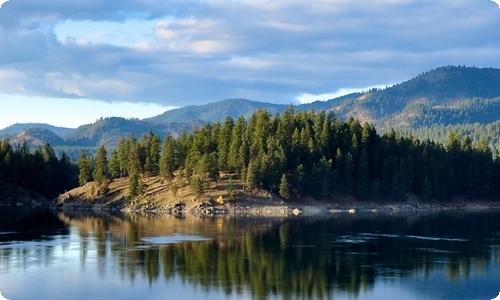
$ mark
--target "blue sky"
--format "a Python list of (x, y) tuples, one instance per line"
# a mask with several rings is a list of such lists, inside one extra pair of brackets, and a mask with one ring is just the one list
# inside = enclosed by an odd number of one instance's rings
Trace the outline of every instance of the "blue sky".
[(347, 92), (374, 87), (384, 87), (412, 78), (422, 72), (445, 65), (460, 65), (500, 68), (500, 10), (497, 4), (489, 0), (308, 0), (123, 0), (119, 1), (11, 0), (0, 6), (0, 129), (17, 122), (40, 122), (69, 127), (90, 123), (102, 116), (118, 116), (142, 118), (159, 114), (170, 108), (234, 98), (241, 98), (279, 103), (295, 103), (327, 99)]

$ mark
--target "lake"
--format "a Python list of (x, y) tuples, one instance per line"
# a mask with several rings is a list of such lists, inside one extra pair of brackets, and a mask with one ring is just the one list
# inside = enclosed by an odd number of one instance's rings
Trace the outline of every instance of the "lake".
[(84, 212), (56, 212), (33, 210), (0, 208), (0, 294), (10, 300), (29, 299), (297, 299), (494, 299), (500, 291), (500, 212), (452, 212), (400, 214), (337, 214), (321, 218), (295, 216), (288, 218), (224, 218), (178, 218), (171, 216), (128, 215)]

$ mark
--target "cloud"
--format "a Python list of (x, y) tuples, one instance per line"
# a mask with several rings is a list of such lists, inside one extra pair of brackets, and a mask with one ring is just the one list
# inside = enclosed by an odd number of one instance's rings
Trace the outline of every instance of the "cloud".
[(359, 92), (365, 92), (375, 88), (376, 89), (383, 89), (393, 85), (380, 85), (378, 86), (374, 86), (363, 88), (342, 88), (332, 93), (314, 94), (304, 93), (296, 97), (296, 101), (300, 103), (300, 104), (309, 103), (316, 101), (324, 101), (337, 98), (346, 95)]
[(0, 8), (1, 8), (3, 4), (9, 1), (10, 0), (0, 0)]
[(490, 1), (495, 2), (500, 8), (500, 0), (492, 0)]
[(392, 84), (408, 79), (424, 71), (444, 65), (473, 65), (481, 67), (500, 67), (500, 32), (492, 29), (500, 26), (500, 12), (492, 1), (440, 0), (376, 0), (367, 2), (359, 0), (286, 0), (278, 1), (256, 0), (235, 1), (229, 0), (168, 0), (78, 1), (52, 0), (50, 7), (37, 0), (14, 0), (0, 8), (0, 78), (0, 93), (17, 93), (36, 96), (71, 98), (87, 98), (106, 101), (148, 102), (176, 106), (237, 97), (286, 103), (296, 101), (297, 95), (316, 97), (323, 94), (332, 95), (338, 90)]

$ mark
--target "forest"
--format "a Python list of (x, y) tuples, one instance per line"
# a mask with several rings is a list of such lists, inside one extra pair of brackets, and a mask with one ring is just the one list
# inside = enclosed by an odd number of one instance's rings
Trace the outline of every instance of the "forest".
[(392, 130), (380, 136), (373, 126), (351, 118), (344, 122), (325, 112), (295, 111), (291, 107), (281, 115), (271, 116), (269, 112), (263, 109), (258, 110), (248, 119), (241, 117), (235, 120), (228, 116), (223, 123), (207, 124), (175, 139), (168, 135), (163, 141), (151, 131), (137, 140), (135, 135), (120, 140), (118, 147), (108, 154), (104, 146), (100, 147), (95, 157), (89, 157), (83, 150), (78, 161), (80, 173), (79, 181), (82, 185), (92, 180), (96, 181), (99, 191), (105, 193), (110, 180), (125, 177), (130, 177), (129, 196), (136, 196), (143, 192), (142, 178), (160, 175), (172, 189), (178, 189), (179, 182), (189, 185), (193, 193), (203, 196), (204, 190), (217, 183), (221, 173), (229, 174), (232, 179), (243, 182), (245, 190), (252, 193), (260, 189), (270, 190), (280, 194), (283, 199), (312, 197), (329, 201), (336, 194), (351, 194), (362, 200), (375, 199), (385, 197), (402, 197), (410, 192), (424, 199), (436, 199), (445, 201), (455, 196), (462, 196), (493, 201), (500, 197), (500, 156), (497, 150), (494, 154), (483, 137), (474, 145), (469, 137), (450, 132), (445, 145), (428, 140), (421, 141), (411, 135), (403, 136)]
[(0, 144), (0, 182), (7, 182), (38, 193), (48, 198), (55, 197), (59, 194), (78, 186), (78, 176), (79, 170), (77, 165), (70, 160), (69, 156), (64, 153), (58, 159), (54, 150), (49, 143), (38, 147), (32, 152), (26, 142), (12, 146), (9, 140), (5, 139)]
[[(223, 123), (206, 124), (189, 132), (183, 132), (177, 139), (167, 136), (163, 140), (152, 131), (137, 138), (133, 135), (121, 138), (116, 148), (107, 150), (104, 146), (99, 147), (96, 155), (89, 155), (85, 149), (81, 151), (77, 164), (71, 162), (67, 155), (57, 158), (50, 144), (36, 148), (32, 153), (25, 143), (12, 147), (7, 139), (0, 144), (0, 181), (9, 182), (49, 197), (94, 180), (98, 193), (106, 194), (111, 180), (119, 178), (129, 178), (129, 195), (133, 197), (142, 194), (145, 188), (143, 179), (153, 176), (161, 176), (173, 191), (178, 189), (180, 184), (188, 184), (193, 193), (200, 196), (212, 185), (216, 185), (222, 173), (230, 175), (231, 180), (242, 182), (246, 191), (253, 193), (260, 189), (266, 189), (277, 193), (285, 199), (298, 199), (307, 197), (328, 200), (334, 195), (353, 195), (361, 200), (404, 197), (408, 193), (413, 193), (423, 199), (434, 199), (445, 201), (455, 196), (462, 196), (493, 201), (500, 198), (500, 155), (498, 151), (492, 152), (484, 137), (474, 144), (469, 136), (461, 136), (453, 132), (449, 133), (445, 145), (428, 140), (420, 140), (409, 134), (404, 136), (392, 130), (382, 135), (378, 134), (374, 126), (351, 118), (345, 122), (338, 119), (331, 113), (310, 111), (294, 111), (292, 106), (282, 114), (271, 115), (267, 110), (260, 109), (247, 119), (240, 117), (235, 120), (228, 116)], [(234, 190), (229, 190), (228, 195), (234, 195)]]

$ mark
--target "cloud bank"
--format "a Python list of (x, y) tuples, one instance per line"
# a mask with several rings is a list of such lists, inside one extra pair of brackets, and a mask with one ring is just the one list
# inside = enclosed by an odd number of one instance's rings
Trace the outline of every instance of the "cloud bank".
[(288, 103), (303, 95), (327, 95), (342, 89), (389, 84), (410, 78), (424, 71), (444, 65), (464, 65), (484, 67), (500, 67), (500, 31), (491, 29), (500, 27), (500, 9), (491, 1), (440, 0), (376, 0), (368, 2), (359, 0), (283, 0), (279, 1), (259, 0), (166, 0), (78, 1), (52, 0), (50, 6), (38, 0), (12, 0), (3, 4), (0, 10), (0, 93), (68, 98), (82, 98), (106, 101), (149, 102), (169, 106), (179, 106), (236, 97), (275, 102)]

